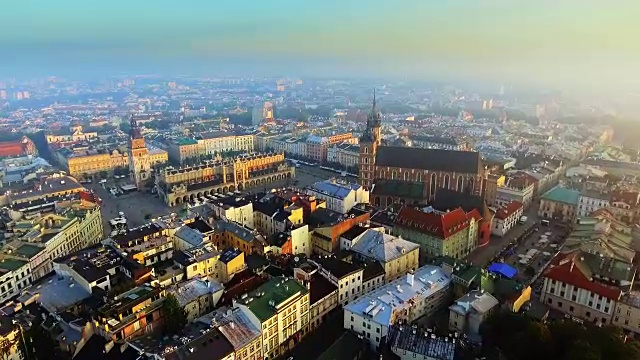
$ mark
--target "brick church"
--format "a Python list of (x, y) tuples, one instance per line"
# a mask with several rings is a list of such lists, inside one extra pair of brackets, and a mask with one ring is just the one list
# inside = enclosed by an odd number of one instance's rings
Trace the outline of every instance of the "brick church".
[(373, 106), (367, 118), (367, 127), (360, 139), (359, 172), (359, 183), (371, 190), (371, 203), (376, 206), (386, 206), (394, 203), (419, 204), (425, 204), (434, 199), (438, 188), (443, 188), (476, 195), (483, 195), (485, 172), (481, 157), (478, 152), (391, 146), (386, 146), (383, 142), (381, 135), (381, 114), (377, 109), (374, 91)]

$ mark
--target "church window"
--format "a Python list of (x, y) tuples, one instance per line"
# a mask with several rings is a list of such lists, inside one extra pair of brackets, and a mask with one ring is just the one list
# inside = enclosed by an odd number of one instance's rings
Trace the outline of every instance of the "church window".
[(367, 154), (368, 154), (368, 147), (365, 146), (364, 149), (364, 153)]
[(466, 191), (473, 192), (474, 190), (474, 178), (472, 177), (468, 179), (468, 183), (466, 189), (468, 190)]
[(393, 170), (391, 175), (391, 179), (394, 180), (398, 179), (397, 178), (397, 172), (394, 170)]
[(430, 196), (435, 196), (436, 189), (437, 187), (437, 177), (436, 173), (432, 173), (431, 175), (430, 186)]
[(447, 173), (446, 175), (445, 173), (444, 180), (443, 188), (448, 189), (449, 189), (450, 181), (450, 177)]
[(458, 177), (456, 190), (460, 192), (463, 192), (464, 184), (464, 180), (462, 175), (461, 175)]
[(409, 175), (408, 171), (406, 171), (404, 172), (404, 176), (403, 180), (405, 181), (408, 181), (409, 179)]
[(421, 182), (422, 181), (422, 177), (420, 172), (418, 172), (416, 176), (416, 180), (417, 182)]

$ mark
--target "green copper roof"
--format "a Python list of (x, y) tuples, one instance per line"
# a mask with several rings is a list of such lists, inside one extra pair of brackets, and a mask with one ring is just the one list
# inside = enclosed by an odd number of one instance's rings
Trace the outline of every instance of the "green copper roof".
[(240, 300), (239, 302), (245, 305), (255, 314), (258, 319), (263, 322), (273, 317), (276, 313), (276, 308), (289, 299), (298, 293), (305, 294), (308, 292), (307, 288), (294, 279), (289, 279), (280, 277), (276, 277), (259, 287), (254, 291), (248, 293), (248, 297)]
[(565, 188), (557, 186), (545, 193), (541, 198), (545, 200), (557, 202), (574, 205), (577, 205), (579, 200), (580, 192), (576, 190)]

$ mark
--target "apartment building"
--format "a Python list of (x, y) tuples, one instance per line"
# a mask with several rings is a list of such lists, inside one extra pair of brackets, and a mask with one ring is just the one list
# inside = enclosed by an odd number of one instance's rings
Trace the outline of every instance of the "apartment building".
[(173, 256), (174, 244), (170, 235), (170, 230), (163, 227), (156, 223), (150, 223), (139, 227), (128, 230), (127, 233), (114, 236), (106, 241), (114, 247), (125, 253), (139, 263), (143, 265), (148, 266), (171, 259)]
[(57, 213), (48, 214), (25, 223), (31, 227), (26, 227), (27, 231), (19, 234), (19, 238), (8, 243), (5, 247), (10, 257), (29, 262), (31, 277), (34, 281), (44, 276), (53, 270), (53, 260), (62, 257), (98, 243), (103, 237), (102, 219), (99, 205), (93, 203), (81, 201), (59, 202)]
[(338, 287), (338, 302), (342, 305), (344, 305), (360, 296), (363, 291), (363, 275), (364, 267), (332, 257), (320, 257), (309, 261), (313, 265), (318, 268), (318, 273), (333, 284)]
[(577, 215), (579, 218), (583, 217), (587, 217), (597, 210), (610, 207), (610, 195), (606, 192), (602, 191), (590, 190), (584, 189), (586, 190), (581, 191), (579, 195), (577, 209), (578, 212)]
[[(215, 311), (200, 317), (197, 321), (206, 324), (219, 331), (223, 338), (229, 342), (234, 351), (235, 360), (263, 360), (262, 332), (261, 328), (253, 324), (249, 316), (238, 308), (222, 307)], [(212, 356), (209, 352), (208, 356)]]
[(466, 256), (477, 247), (479, 223), (483, 218), (476, 209), (466, 213), (461, 207), (447, 212), (442, 212), (429, 209), (419, 209), (409, 206), (404, 206), (400, 211), (394, 222), (393, 233), (420, 245), (420, 252), (422, 257), (431, 256), (449, 256), (460, 259)]
[(622, 261), (582, 251), (577, 250), (569, 253), (559, 253), (552, 261), (549, 267), (543, 274), (544, 282), (541, 293), (541, 301), (550, 308), (555, 309), (571, 316), (588, 321), (605, 325), (612, 323), (615, 307), (625, 293), (629, 292), (635, 279), (636, 267)]
[(344, 328), (355, 332), (363, 336), (369, 343), (372, 348), (377, 348), (381, 343), (383, 337), (389, 335), (389, 331), (392, 326), (403, 322), (410, 323), (423, 316), (433, 314), (450, 301), (451, 289), (451, 278), (439, 268), (429, 265), (420, 268), (416, 271), (365, 294), (356, 300), (351, 302), (344, 307)]
[(8, 300), (17, 295), (24, 289), (31, 285), (32, 281), (30, 266), (28, 261), (14, 258), (0, 257), (0, 302), (4, 303)]
[(420, 246), (418, 244), (387, 234), (379, 228), (377, 229), (368, 229), (353, 241), (350, 250), (354, 251), (355, 257), (366, 262), (376, 262), (383, 266), (385, 274), (384, 281), (388, 282), (403, 276), (408, 272), (415, 271), (418, 267)]
[(340, 143), (333, 146), (327, 147), (327, 163), (332, 165), (337, 164), (347, 169), (351, 169), (353, 170), (357, 169), (359, 163), (360, 149), (359, 145), (357, 145), (350, 143)]
[(339, 303), (338, 286), (325, 277), (320, 274), (317, 266), (310, 262), (304, 262), (294, 269), (294, 278), (299, 281), (309, 282), (310, 304), (310, 326), (309, 330), (312, 331), (321, 325), (327, 317), (328, 313), (337, 307)]
[(360, 185), (358, 184), (351, 184), (344, 182), (339, 182), (334, 179), (313, 183), (305, 190), (309, 195), (314, 196), (318, 199), (324, 200), (326, 204), (326, 208), (343, 214), (347, 213), (356, 205), (362, 203), (369, 203), (369, 191)]
[(273, 359), (289, 350), (291, 344), (299, 341), (309, 330), (309, 310), (310, 306), (308, 289), (296, 280), (278, 277), (274, 277), (266, 283), (260, 286), (255, 290), (244, 295), (239, 299), (234, 301), (234, 307), (237, 307), (250, 318), (251, 322), (262, 330), (263, 359)]
[(493, 223), (492, 234), (501, 237), (505, 236), (512, 228), (518, 224), (519, 220), (522, 216), (523, 212), (523, 204), (517, 201), (512, 201), (501, 206), (495, 214)]
[(499, 301), (491, 294), (482, 290), (473, 290), (455, 301), (449, 308), (449, 329), (462, 334), (466, 334), (470, 339), (477, 340), (481, 340), (480, 329), (482, 323), (494, 313), (498, 309)]
[(12, 191), (8, 193), (9, 200), (11, 205), (30, 203), (36, 201), (47, 198), (61, 197), (78, 193), (86, 189), (73, 177), (60, 174), (54, 174), (52, 175), (45, 175), (38, 178), (33, 188), (27, 190), (16, 192)]
[(217, 304), (221, 297), (224, 290), (223, 285), (219, 282), (195, 278), (179, 283), (167, 288), (166, 292), (174, 294), (179, 304), (185, 311), (187, 320), (191, 322), (205, 314), (211, 312)]
[(162, 313), (161, 308), (167, 292), (161, 288), (154, 288), (149, 285), (145, 284), (132, 289), (116, 296), (104, 306), (98, 309), (95, 322), (95, 332), (107, 339), (117, 342), (128, 341), (146, 334), (160, 329), (162, 322)]
[(255, 152), (254, 135), (249, 134), (243, 135), (237, 135), (233, 133), (219, 131), (215, 132), (212, 131), (199, 134), (196, 139), (200, 147), (200, 151), (202, 155), (215, 155), (222, 154), (226, 152)]

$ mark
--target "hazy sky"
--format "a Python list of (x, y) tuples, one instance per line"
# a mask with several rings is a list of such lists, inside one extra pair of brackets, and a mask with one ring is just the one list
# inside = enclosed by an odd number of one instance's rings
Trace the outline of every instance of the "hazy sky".
[(512, 79), (540, 82), (614, 85), (640, 82), (640, 0), (183, 0), (5, 0), (0, 6), (0, 74), (6, 76), (12, 72), (54, 73), (72, 69), (90, 71), (158, 71), (187, 72), (197, 69), (213, 74), (237, 73), (272, 75), (284, 73), (306, 75), (390, 75), (435, 78)]

